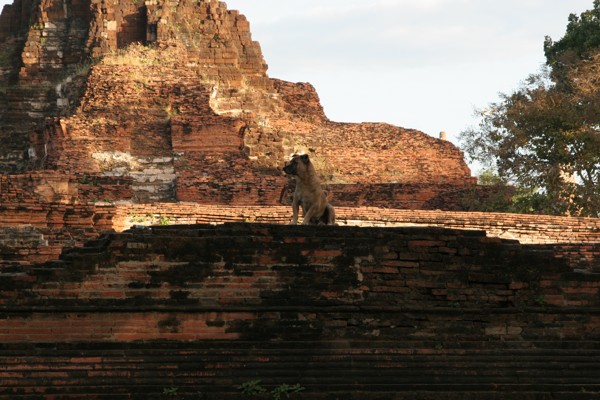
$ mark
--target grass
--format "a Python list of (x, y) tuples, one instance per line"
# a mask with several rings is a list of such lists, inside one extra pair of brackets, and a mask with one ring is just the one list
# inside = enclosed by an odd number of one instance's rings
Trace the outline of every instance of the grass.
[(176, 51), (167, 49), (165, 50), (150, 46), (145, 46), (140, 43), (133, 43), (127, 48), (114, 51), (104, 56), (100, 62), (102, 65), (121, 66), (133, 66), (144, 67), (156, 65), (161, 65), (166, 66), (175, 64), (178, 61), (180, 61), (180, 56)]

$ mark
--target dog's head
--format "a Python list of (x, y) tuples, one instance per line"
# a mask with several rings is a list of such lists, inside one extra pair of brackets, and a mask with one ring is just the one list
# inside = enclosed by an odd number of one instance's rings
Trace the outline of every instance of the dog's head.
[(284, 166), (283, 170), (286, 174), (293, 175), (299, 175), (309, 167), (310, 161), (308, 154), (294, 154), (289, 162)]

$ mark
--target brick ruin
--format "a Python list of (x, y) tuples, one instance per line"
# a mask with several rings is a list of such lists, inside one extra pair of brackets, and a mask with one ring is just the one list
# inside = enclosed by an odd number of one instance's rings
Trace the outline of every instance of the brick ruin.
[[(399, 184), (397, 191), (405, 191), (404, 184), (422, 200), (412, 208), (426, 207), (429, 200), (444, 193), (469, 188), (475, 184), (461, 152), (449, 142), (433, 138), (418, 131), (380, 123), (351, 124), (331, 122), (325, 115), (316, 92), (310, 84), (286, 82), (268, 77), (260, 45), (252, 40), (247, 18), (218, 1), (48, 1), (16, 0), (12, 6), (6, 6), (0, 18), (0, 88), (4, 92), (0, 128), (0, 172), (16, 175), (45, 170), (47, 176), (54, 172), (72, 186), (102, 178), (106, 199), (139, 202), (176, 201), (278, 205), (286, 180), (279, 171), (287, 156), (296, 150), (311, 151), (326, 182), (337, 185), (340, 193), (378, 193), (369, 184)], [(110, 193), (110, 177), (122, 182), (129, 180), (130, 191), (125, 198), (119, 184), (115, 194)], [(82, 203), (104, 200), (80, 191), (72, 201)], [(461, 207), (455, 200), (440, 205), (449, 210)]]
[(486, 236), (484, 232), (430, 227), (371, 228), (363, 227), (291, 226), (276, 224), (237, 224), (158, 226), (109, 234), (63, 254), (61, 260), (32, 267), (9, 267), (1, 270), (0, 315), (0, 397), (10, 399), (164, 399), (170, 389), (183, 399), (242, 399), (239, 385), (259, 379), (269, 390), (284, 384), (305, 387), (297, 399), (541, 399), (592, 399), (598, 396), (598, 358), (600, 354), (600, 274), (575, 269), (555, 258), (547, 248)]
[[(13, 213), (15, 204), (34, 220), (51, 219), (46, 211), (69, 205), (87, 215), (93, 215), (97, 204), (114, 203), (138, 204), (191, 202), (201, 204), (281, 206), (290, 203), (290, 183), (280, 170), (288, 155), (297, 150), (308, 150), (332, 193), (335, 206), (374, 206), (386, 208), (464, 210), (465, 196), (485, 197), (490, 191), (477, 187), (460, 151), (453, 144), (415, 131), (381, 123), (347, 124), (328, 120), (315, 90), (309, 83), (291, 83), (269, 77), (260, 45), (252, 39), (248, 20), (219, 1), (16, 0), (0, 13), (0, 121), (0, 217), (14, 226), (29, 223)], [(84, 233), (72, 232), (68, 243), (82, 243), (94, 228), (91, 222)]]
[[(124, 398), (160, 399), (170, 387), (178, 390), (181, 398), (238, 399), (237, 385), (259, 378), (269, 385), (301, 383), (306, 389), (299, 398), (414, 399), (592, 398), (598, 394), (600, 219), (466, 212), (468, 196), (494, 196), (492, 189), (478, 187), (456, 146), (418, 131), (380, 123), (349, 124), (328, 120), (315, 90), (309, 83), (291, 83), (269, 77), (260, 45), (251, 38), (249, 23), (243, 15), (214, 0), (16, 0), (0, 13), (0, 384), (0, 399)], [(283, 163), (294, 150), (308, 150), (332, 193), (340, 227), (288, 227), (290, 184), (280, 171)]]

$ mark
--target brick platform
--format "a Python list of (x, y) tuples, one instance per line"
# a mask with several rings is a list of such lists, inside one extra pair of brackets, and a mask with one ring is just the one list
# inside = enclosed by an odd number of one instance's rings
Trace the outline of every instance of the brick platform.
[[(46, 244), (40, 244), (35, 238), (30, 242), (23, 241), (17, 246), (9, 240), (10, 245), (0, 242), (0, 261), (38, 262), (56, 259), (64, 247), (82, 246), (86, 240), (92, 239), (109, 230), (122, 231), (136, 225), (218, 224), (232, 222), (287, 224), (291, 215), (290, 206), (260, 206), (256, 205), (230, 206), (220, 204), (170, 203), (144, 204), (122, 204), (100, 203), (93, 205), (81, 205), (42, 203), (19, 203), (0, 204), (0, 228), (20, 229), (30, 235), (31, 227)], [(483, 230), (491, 237), (517, 240), (524, 244), (533, 244), (546, 247), (554, 253), (556, 257), (564, 259), (571, 267), (597, 271), (600, 264), (600, 219), (496, 213), (454, 212), (427, 210), (403, 210), (372, 207), (336, 207), (337, 220), (340, 225), (374, 227), (428, 226), (472, 230)]]
[(299, 384), (306, 388), (299, 398), (308, 399), (468, 399), (536, 399), (540, 398), (591, 399), (598, 395), (600, 275), (574, 271), (538, 246), (485, 237), (484, 232), (426, 228), (308, 227), (235, 223), (217, 226), (182, 226), (146, 228), (108, 235), (63, 255), (59, 262), (2, 271), (0, 302), (0, 375), (2, 382), (0, 397), (14, 399), (119, 398), (160, 399), (165, 389), (176, 388), (181, 398), (240, 399), (239, 384), (259, 378), (266, 385)]
[[(260, 45), (252, 40), (248, 19), (217, 0), (195, 1), (16, 0), (0, 13), (0, 399), (240, 399), (239, 385), (258, 378), (271, 389), (283, 384), (303, 386), (302, 399), (447, 399), (590, 399), (599, 397), (600, 219), (467, 213), (469, 197), (497, 196), (493, 189), (478, 187), (457, 146), (418, 131), (382, 123), (347, 124), (327, 120), (315, 89), (308, 83), (292, 83), (270, 78)], [(289, 183), (280, 170), (290, 152), (307, 150), (333, 195), (340, 227), (289, 226)]]

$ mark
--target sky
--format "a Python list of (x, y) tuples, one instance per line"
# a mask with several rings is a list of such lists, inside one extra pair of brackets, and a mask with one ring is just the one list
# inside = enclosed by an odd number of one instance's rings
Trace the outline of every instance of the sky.
[[(406, 128), (413, 128), (437, 137), (440, 131), (446, 131), (449, 139), (457, 145), (459, 132), (478, 123), (473, 111), (497, 100), (499, 92), (508, 93), (517, 88), (527, 76), (538, 71), (544, 62), (543, 45), (546, 34), (558, 41), (564, 34), (570, 13), (578, 14), (593, 7), (593, 0), (225, 0), (229, 9), (237, 9), (249, 19), (253, 39), (260, 42), (270, 77), (296, 82), (309, 82), (315, 86), (328, 117), (337, 122), (386, 122)], [(0, 7), (9, 2), (0, 0)]]
[(538, 72), (544, 61), (543, 45), (546, 34), (556, 41), (564, 36), (570, 13), (578, 14), (593, 7), (593, 0), (224, 0), (230, 9), (237, 9), (249, 19), (253, 39), (260, 42), (265, 60), (269, 66), (269, 76), (294, 82), (309, 82), (315, 86), (328, 117), (338, 122), (386, 122), (407, 128), (414, 128), (436, 137), (446, 130), (449, 140), (458, 145), (458, 133), (478, 123), (473, 111), (499, 99), (498, 92), (509, 93), (531, 74)]

